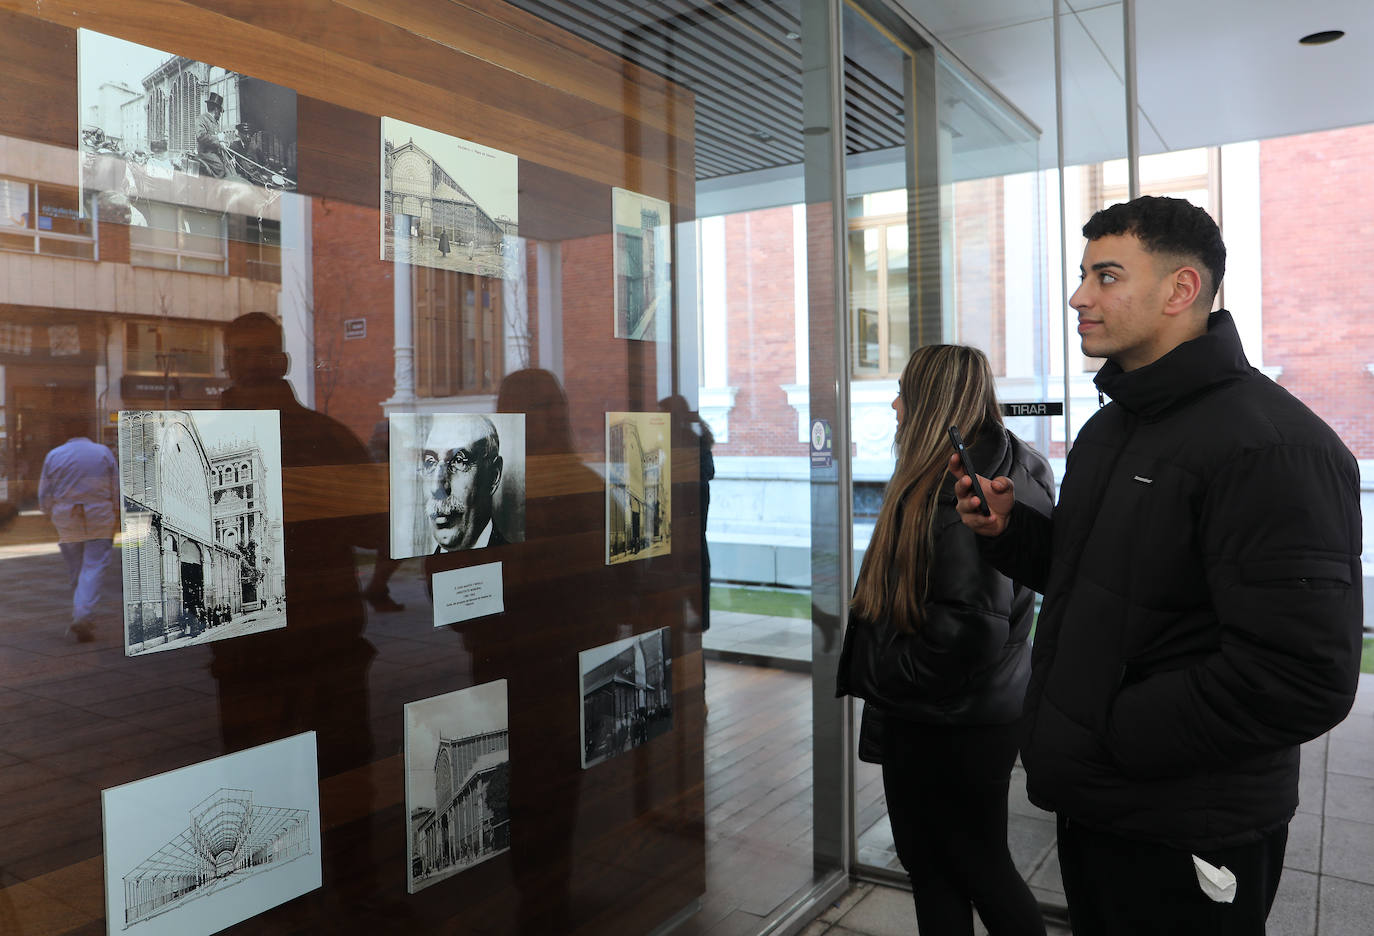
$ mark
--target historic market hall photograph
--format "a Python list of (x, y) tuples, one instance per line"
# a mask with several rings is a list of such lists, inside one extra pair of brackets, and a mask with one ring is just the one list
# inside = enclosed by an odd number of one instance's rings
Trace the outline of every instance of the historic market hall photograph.
[(120, 476), (124, 613), (126, 655), (132, 656), (245, 635), (286, 626), (279, 414), (275, 411), (121, 411), (118, 428)]
[(662, 628), (579, 652), (579, 661), (582, 708), (582, 766), (586, 768), (623, 753), (671, 730), (673, 722), (672, 689), (671, 628)]
[(501, 679), (404, 705), (408, 863), (408, 891), (414, 893), (510, 849), (509, 770), (509, 746), (507, 680)]

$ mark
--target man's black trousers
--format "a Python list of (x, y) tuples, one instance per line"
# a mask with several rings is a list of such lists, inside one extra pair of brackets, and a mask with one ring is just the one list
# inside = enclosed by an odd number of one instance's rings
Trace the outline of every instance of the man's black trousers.
[(1232, 903), (1215, 902), (1203, 892), (1189, 850), (1127, 839), (1059, 817), (1058, 822), (1058, 855), (1074, 936), (1151, 936), (1162, 934), (1210, 936), (1264, 936), (1266, 920), (1279, 883), (1288, 833), (1286, 824), (1253, 843), (1227, 848), (1198, 851), (1197, 856), (1215, 867), (1225, 867), (1235, 875), (1237, 883)]

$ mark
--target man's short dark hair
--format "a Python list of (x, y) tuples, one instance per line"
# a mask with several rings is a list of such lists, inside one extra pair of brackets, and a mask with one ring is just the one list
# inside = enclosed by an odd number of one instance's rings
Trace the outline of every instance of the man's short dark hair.
[(1113, 235), (1134, 235), (1149, 253), (1175, 256), (1201, 262), (1209, 274), (1211, 291), (1207, 304), (1214, 300), (1225, 272), (1226, 249), (1217, 224), (1206, 211), (1183, 199), (1153, 196), (1141, 196), (1131, 201), (1114, 205), (1096, 212), (1082, 228), (1083, 236), (1090, 241)]

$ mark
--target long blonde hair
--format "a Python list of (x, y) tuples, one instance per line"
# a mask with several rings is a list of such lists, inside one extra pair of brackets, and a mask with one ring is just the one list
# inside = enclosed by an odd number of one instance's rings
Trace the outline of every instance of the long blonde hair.
[(894, 446), (898, 456), (858, 578), (851, 607), (862, 620), (877, 621), (885, 614), (903, 632), (916, 632), (924, 622), (924, 606), (928, 598), (934, 537), (933, 525), (938, 493), (945, 477), (952, 449), (947, 429), (956, 424), (970, 448), (983, 432), (1003, 427), (992, 372), (986, 356), (976, 348), (959, 345), (928, 345), (913, 352), (899, 380), (899, 396), (904, 414), (898, 425)]

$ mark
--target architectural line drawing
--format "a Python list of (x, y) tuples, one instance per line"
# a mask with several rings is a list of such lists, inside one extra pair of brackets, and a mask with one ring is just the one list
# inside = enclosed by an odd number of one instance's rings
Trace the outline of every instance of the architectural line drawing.
[(275, 869), (300, 856), (311, 853), (310, 810), (254, 805), (252, 790), (220, 788), (189, 811), (189, 827), (123, 876), (125, 929), (189, 901), (232, 886), (260, 872)]

